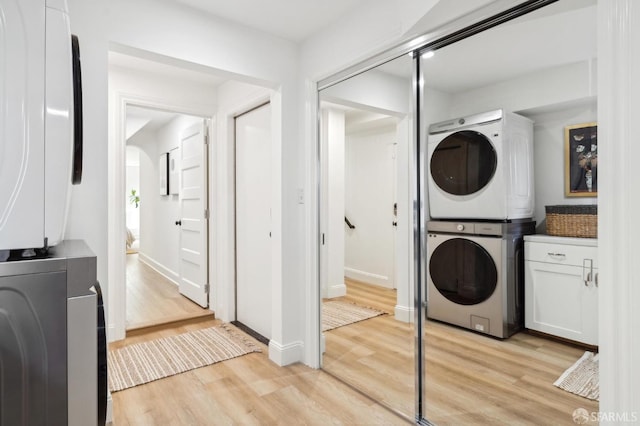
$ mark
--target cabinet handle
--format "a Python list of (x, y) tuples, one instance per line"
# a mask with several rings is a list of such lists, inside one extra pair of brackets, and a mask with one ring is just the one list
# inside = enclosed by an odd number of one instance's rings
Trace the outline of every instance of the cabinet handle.
[(598, 282), (599, 272), (596, 272), (595, 277), (595, 286), (598, 287)]
[(548, 252), (547, 255), (553, 258), (557, 258), (559, 260), (564, 260), (566, 257), (567, 256), (563, 253), (558, 253)]
[(588, 283), (593, 282), (593, 263), (592, 259), (583, 259), (583, 279), (585, 283), (585, 286), (588, 286)]

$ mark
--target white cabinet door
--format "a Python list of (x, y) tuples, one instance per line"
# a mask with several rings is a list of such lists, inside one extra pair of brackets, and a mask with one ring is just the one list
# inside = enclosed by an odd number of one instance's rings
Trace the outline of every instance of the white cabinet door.
[[(589, 281), (585, 284), (582, 267), (570, 265), (561, 265), (542, 262), (527, 261), (525, 275), (525, 326), (530, 329), (592, 345), (598, 345), (597, 331), (598, 309), (597, 288), (594, 281)], [(597, 269), (593, 268), (593, 277), (597, 273)]]

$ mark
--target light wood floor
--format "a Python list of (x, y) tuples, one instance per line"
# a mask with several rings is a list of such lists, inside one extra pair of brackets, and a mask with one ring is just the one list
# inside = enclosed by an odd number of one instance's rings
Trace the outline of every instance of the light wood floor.
[[(573, 425), (572, 412), (581, 407), (591, 412), (598, 410), (598, 403), (571, 394), (555, 387), (551, 384), (582, 355), (585, 349), (522, 332), (506, 340), (500, 340), (434, 321), (427, 321), (425, 333), (426, 375), (425, 411), (429, 420), (439, 425), (541, 425)], [(414, 336), (412, 327), (394, 320), (390, 314), (326, 332), (326, 351), (324, 359), (324, 368), (392, 408), (412, 415), (414, 407)], [(392, 313), (395, 302), (395, 291), (348, 280), (346, 300), (373, 307)]]
[(213, 313), (209, 310), (203, 308), (180, 294), (177, 286), (166, 278), (147, 265), (140, 261), (137, 254), (127, 254), (126, 327), (128, 332), (156, 325), (201, 317), (213, 317)]
[[(297, 424), (320, 425), (330, 424), (391, 425), (409, 423), (325, 372), (298, 365), (278, 367), (268, 359), (266, 346), (262, 345), (264, 353), (254, 353), (113, 394), (115, 425), (140, 425)], [(586, 408), (590, 412), (597, 411), (598, 404), (552, 387), (552, 382), (583, 353), (582, 349), (521, 332), (505, 342), (429, 320), (426, 327), (426, 412), (429, 419), (437, 425), (573, 425), (571, 414), (578, 407)], [(325, 368), (389, 406), (413, 416), (414, 402), (414, 364), (413, 331), (409, 325), (394, 320), (392, 315), (385, 315), (326, 332)], [(349, 281), (347, 300), (391, 312), (395, 303), (395, 292)], [(217, 319), (177, 327), (161, 328), (111, 344), (112, 348), (218, 324)]]
[[(113, 394), (114, 406), (114, 425), (332, 425), (402, 425), (408, 423), (324, 372), (298, 364), (286, 367), (278, 367), (268, 359), (266, 346), (260, 344), (264, 352), (250, 354), (125, 390)], [(186, 326), (166, 329), (128, 338), (110, 345), (112, 349), (125, 345), (176, 334), (217, 324), (219, 320), (210, 320)]]
[(331, 300), (343, 300), (383, 311), (388, 314), (325, 332), (325, 352), (323, 358), (323, 369), (338, 377), (409, 419), (413, 419), (415, 412), (415, 340), (413, 326), (407, 323), (396, 321), (393, 317), (394, 308), (396, 303), (396, 290), (366, 284), (353, 280), (345, 279), (348, 295)]

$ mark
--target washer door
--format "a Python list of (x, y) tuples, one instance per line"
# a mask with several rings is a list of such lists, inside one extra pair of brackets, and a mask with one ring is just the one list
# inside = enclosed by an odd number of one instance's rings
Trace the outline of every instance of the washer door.
[(490, 298), (496, 288), (498, 279), (498, 273), (495, 262), (489, 252), (476, 242), (462, 238), (453, 238), (445, 241), (436, 247), (431, 255), (429, 263), (429, 272), (433, 284), (440, 294), (452, 302), (462, 305), (473, 305), (481, 303)]
[(442, 140), (437, 146), (432, 154), (430, 162), (430, 169), (432, 177), (437, 186), (448, 194), (459, 196), (470, 195), (484, 188), (492, 180), (497, 168), (497, 155), (493, 145), (487, 137), (476, 131), (464, 130), (453, 133)]

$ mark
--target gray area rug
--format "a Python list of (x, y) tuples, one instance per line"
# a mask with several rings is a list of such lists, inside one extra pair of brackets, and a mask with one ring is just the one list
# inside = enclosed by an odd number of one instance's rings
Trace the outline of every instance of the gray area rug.
[(259, 346), (248, 336), (231, 325), (223, 324), (218, 326), (136, 344), (109, 351), (108, 362), (109, 389), (114, 392), (226, 360), (254, 352), (261, 352)]
[(327, 301), (322, 303), (322, 330), (326, 331), (385, 314), (384, 312), (371, 308), (360, 306), (352, 303), (341, 301)]
[(562, 374), (554, 383), (554, 385), (564, 390), (591, 400), (599, 400), (599, 378), (598, 355), (591, 352), (585, 352), (582, 357)]

